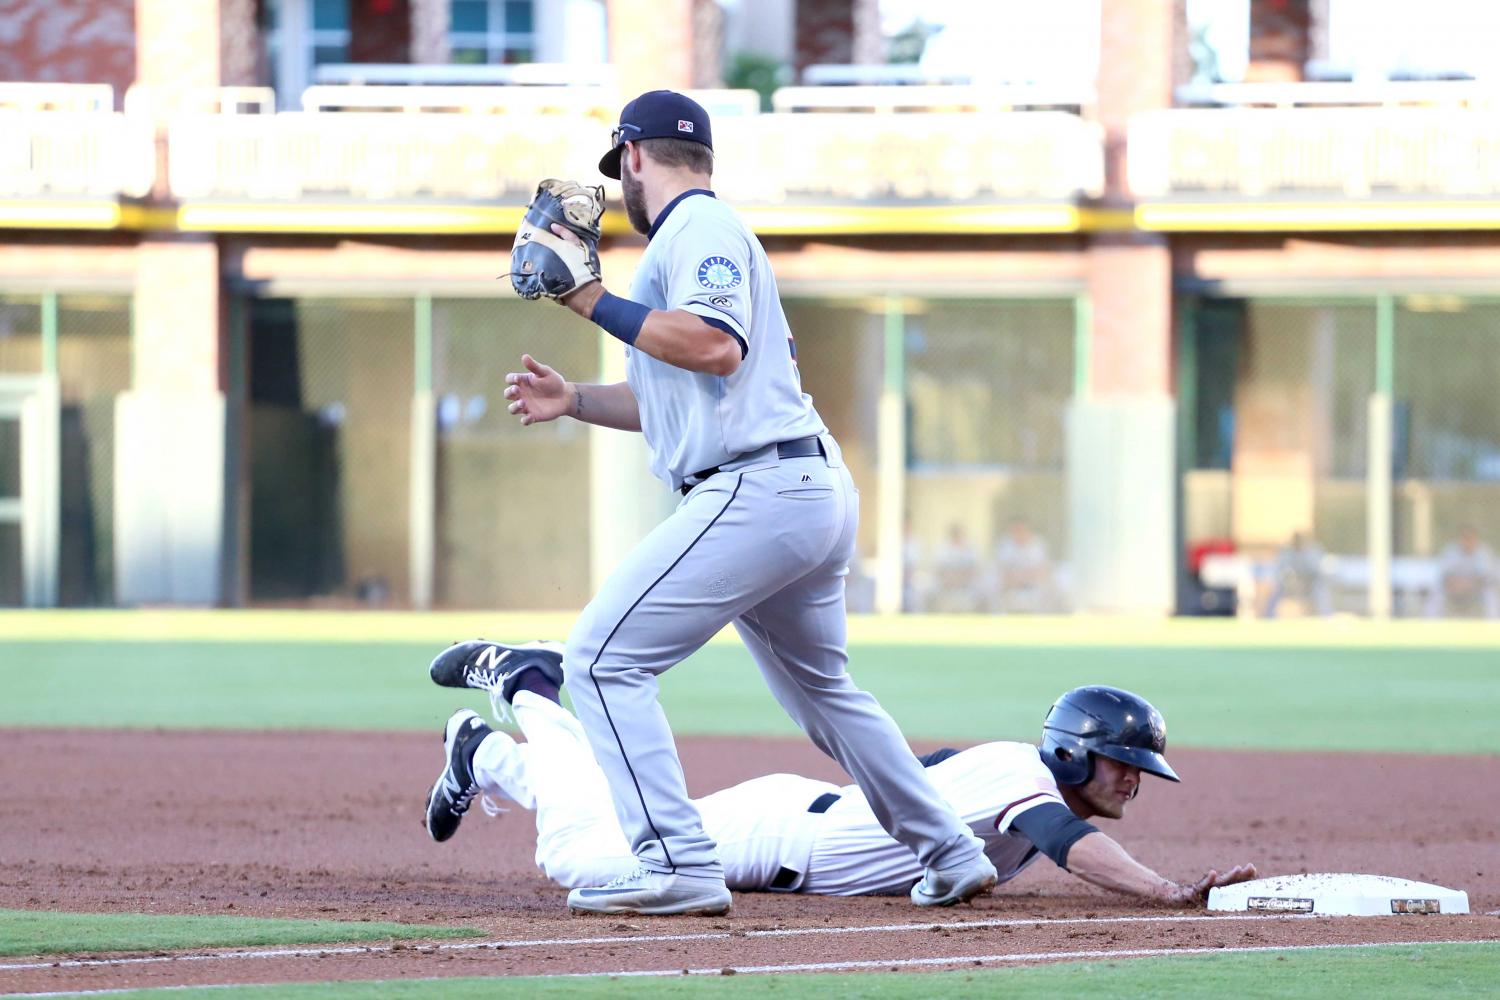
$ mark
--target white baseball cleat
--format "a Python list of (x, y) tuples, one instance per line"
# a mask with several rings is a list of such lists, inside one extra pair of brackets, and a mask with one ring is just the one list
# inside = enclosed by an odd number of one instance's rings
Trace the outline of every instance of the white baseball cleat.
[(911, 901), (918, 906), (949, 906), (961, 902), (967, 902), (977, 895), (988, 893), (998, 882), (996, 869), (985, 855), (981, 854), (969, 862), (952, 868), (939, 870), (928, 868), (922, 879), (911, 889)]
[(642, 866), (599, 887), (574, 889), (568, 895), (568, 907), (576, 913), (659, 915), (694, 915), (715, 916), (727, 913), (731, 905), (731, 895), (722, 878), (660, 873)]

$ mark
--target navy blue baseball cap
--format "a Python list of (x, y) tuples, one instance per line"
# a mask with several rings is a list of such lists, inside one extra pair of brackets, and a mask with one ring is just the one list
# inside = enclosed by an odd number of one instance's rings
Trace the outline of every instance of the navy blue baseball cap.
[(620, 162), (625, 142), (656, 138), (678, 138), (699, 142), (712, 149), (711, 127), (708, 114), (702, 106), (684, 95), (668, 90), (658, 90), (645, 93), (625, 105), (621, 112), (618, 125), (611, 135), (611, 149), (599, 160), (599, 169), (607, 178), (620, 179)]

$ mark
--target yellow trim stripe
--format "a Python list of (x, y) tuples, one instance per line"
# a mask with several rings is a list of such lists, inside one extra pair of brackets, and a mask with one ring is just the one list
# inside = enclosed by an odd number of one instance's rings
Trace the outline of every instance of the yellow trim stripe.
[(62, 200), (40, 199), (29, 200), (10, 199), (0, 201), (0, 228), (55, 229), (115, 229), (121, 225), (121, 206), (116, 200)]
[(1081, 209), (1071, 204), (1044, 203), (1028, 205), (1005, 205), (795, 206), (736, 206), (750, 227), (759, 234), (912, 234), (991, 233), (1068, 233), (1080, 231)]
[[(758, 234), (776, 235), (1028, 234), (1143, 231), (1168, 232), (1235, 232), (1457, 230), (1500, 230), (1500, 201), (1426, 201), (1266, 202), (1145, 202), (1132, 209), (1099, 208), (1060, 203), (996, 205), (740, 205), (740, 212)], [(360, 234), (511, 234), (524, 214), (524, 206), (343, 203), (202, 202), (170, 207), (102, 199), (12, 199), (0, 200), (0, 229), (110, 230), (114, 229), (201, 232)], [(623, 211), (605, 214), (604, 233), (617, 237), (631, 233)]]
[(293, 204), (273, 203), (187, 203), (177, 209), (177, 229), (190, 232), (343, 233), (514, 233), (524, 214), (524, 206), (332, 204), (300, 203)]
[[(177, 224), (184, 231), (280, 232), (513, 233), (525, 212), (523, 206), (266, 204), (188, 203), (178, 209)], [(987, 206), (746, 206), (739, 209), (755, 232), (766, 234), (1022, 233), (1078, 232), (1084, 215), (1075, 205), (1061, 204)], [(630, 231), (623, 213), (616, 211), (606, 214), (603, 227), (608, 235), (623, 235)]]
[(1500, 201), (1350, 201), (1346, 202), (1301, 202), (1143, 203), (1135, 206), (1134, 225), (1141, 230), (1209, 232), (1219, 231), (1384, 230), (1500, 229)]

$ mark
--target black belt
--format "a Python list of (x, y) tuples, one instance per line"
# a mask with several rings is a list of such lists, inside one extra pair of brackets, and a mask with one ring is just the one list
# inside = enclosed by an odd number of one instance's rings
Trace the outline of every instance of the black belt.
[[(810, 436), (776, 443), (777, 457), (783, 459), (826, 456), (826, 451), (819, 436)], [(690, 484), (685, 481), (680, 492), (685, 495), (705, 480), (722, 471), (722, 466), (715, 466), (690, 474), (687, 478), (696, 481)]]
[[(802, 873), (783, 866), (778, 871), (771, 881), (769, 888), (784, 891), (790, 889), (795, 883)], [(841, 798), (841, 794), (834, 792), (825, 792), (816, 798), (807, 809), (807, 813), (824, 813), (836, 802)]]

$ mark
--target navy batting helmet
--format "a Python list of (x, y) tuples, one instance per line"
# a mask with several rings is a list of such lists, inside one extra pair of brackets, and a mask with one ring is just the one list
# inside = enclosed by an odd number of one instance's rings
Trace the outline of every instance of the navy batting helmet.
[(1066, 692), (1052, 707), (1044, 723), (1041, 756), (1061, 785), (1082, 785), (1091, 779), (1094, 769), (1093, 755), (1099, 754), (1175, 782), (1180, 780), (1163, 756), (1166, 740), (1164, 718), (1149, 702), (1127, 691), (1107, 686), (1085, 686)]

